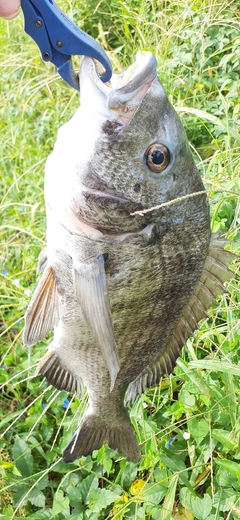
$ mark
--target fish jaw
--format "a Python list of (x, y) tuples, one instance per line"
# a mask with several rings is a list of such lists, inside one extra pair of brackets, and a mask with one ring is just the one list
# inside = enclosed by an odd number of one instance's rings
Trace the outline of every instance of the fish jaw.
[(97, 115), (98, 119), (102, 117), (106, 120), (111, 121), (117, 121), (123, 125), (128, 124), (133, 116), (145, 95), (156, 75), (156, 71), (157, 61), (151, 52), (138, 52), (136, 60), (124, 73), (118, 75), (113, 73), (111, 80), (104, 84), (100, 79), (99, 63), (93, 59), (88, 57), (84, 57), (81, 64), (80, 74), (81, 82), (81, 104), (87, 107), (88, 113), (90, 104), (92, 109)]
[[(156, 61), (150, 52), (138, 54), (136, 62), (122, 75), (113, 75), (112, 81), (105, 85), (100, 81), (95, 61), (89, 58), (84, 58), (80, 73), (82, 89), (81, 102), (82, 115), (86, 124), (94, 128), (95, 136), (85, 158), (81, 155), (76, 168), (79, 190), (75, 190), (70, 205), (75, 217), (107, 234), (118, 234), (122, 232), (137, 232), (158, 219), (159, 214), (151, 208), (196, 191), (203, 191), (203, 186), (189, 149), (187, 139), (181, 123), (156, 75)], [(163, 144), (169, 150), (170, 160), (165, 170), (160, 175), (150, 171), (146, 162), (146, 155), (148, 147), (158, 142)], [(150, 211), (141, 216), (137, 213), (146, 208)], [(181, 215), (181, 210), (179, 206), (176, 211)]]
[[(128, 125), (141, 104), (149, 88), (156, 77), (156, 58), (149, 52), (137, 53), (137, 60), (123, 74), (113, 74), (111, 80), (106, 84), (100, 80), (98, 67), (99, 63), (86, 56), (82, 61), (80, 73), (81, 83), (81, 104), (82, 116), (87, 126), (91, 126), (90, 134), (94, 125), (98, 130), (100, 137), (105, 135), (121, 132), (125, 125)], [(105, 182), (105, 175), (91, 179), (93, 160), (89, 163), (78, 163), (79, 169), (77, 168), (79, 176), (78, 185), (79, 190), (75, 191), (70, 204), (69, 211), (79, 222), (88, 224), (104, 233), (117, 234), (123, 231), (133, 232), (142, 230), (151, 220), (151, 215), (147, 215), (144, 219), (139, 215), (133, 218), (129, 215), (144, 208), (140, 201), (135, 201), (116, 186)], [(98, 153), (99, 139), (97, 138), (94, 143), (93, 150), (89, 153), (89, 157), (95, 153)], [(121, 228), (119, 228), (119, 218), (121, 223)], [(84, 119), (85, 110), (87, 114)]]
[(113, 129), (120, 130), (129, 122), (140, 105), (145, 95), (156, 75), (156, 58), (149, 52), (138, 53), (137, 61), (132, 65), (121, 75), (113, 74), (111, 81), (106, 85), (100, 80), (97, 69), (97, 61), (85, 56), (82, 61), (80, 74), (81, 78), (81, 106), (71, 120), (60, 128), (53, 152), (48, 158), (46, 166), (45, 185), (45, 196), (46, 204), (59, 220), (71, 231), (84, 229), (85, 225), (97, 230), (101, 233), (106, 227), (99, 225), (99, 214), (102, 214), (102, 220), (112, 222), (112, 226), (107, 226), (107, 232), (113, 233), (116, 229), (116, 220), (113, 215), (119, 215), (124, 225), (124, 219), (128, 221), (129, 232), (143, 229), (149, 219), (140, 217), (129, 218), (130, 214), (143, 209), (141, 202), (134, 202), (116, 187), (112, 187), (102, 179), (94, 179), (92, 185), (89, 176), (90, 169), (89, 160), (93, 164), (92, 158), (95, 153), (96, 145), (104, 127), (107, 133)]
[[(60, 129), (54, 150), (47, 162), (45, 184), (45, 193), (46, 203), (60, 222), (67, 223), (67, 227), (72, 230), (73, 220), (76, 233), (86, 225), (106, 235), (116, 235), (143, 230), (146, 226), (161, 219), (166, 210), (151, 211), (151, 208), (203, 189), (203, 185), (193, 160), (181, 122), (169, 101), (163, 88), (156, 75), (156, 60), (150, 52), (139, 54), (136, 62), (124, 73), (120, 75), (114, 74), (112, 80), (107, 84), (101, 83), (96, 64), (91, 58), (83, 57), (80, 74), (81, 88), (81, 105), (73, 118)], [(170, 159), (169, 165), (160, 175), (149, 171), (146, 162), (146, 151), (150, 144), (160, 142), (169, 149)], [(176, 218), (181, 218), (181, 203), (174, 207)], [(135, 213), (148, 208), (144, 216)], [(199, 198), (190, 201), (197, 206)]]

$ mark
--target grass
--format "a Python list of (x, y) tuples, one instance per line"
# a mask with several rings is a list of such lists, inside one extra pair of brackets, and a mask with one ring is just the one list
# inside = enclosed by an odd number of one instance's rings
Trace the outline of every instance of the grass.
[[(240, 319), (239, 305), (240, 297), (237, 277), (229, 286), (229, 292), (220, 298), (194, 336), (188, 340), (172, 376), (163, 378), (158, 387), (150, 389), (131, 407), (131, 417), (144, 456), (138, 466), (119, 457), (107, 447), (68, 466), (61, 461), (61, 453), (86, 406), (86, 399), (74, 399), (65, 392), (59, 392), (34, 375), (34, 366), (45, 350), (48, 339), (27, 351), (22, 344), (23, 316), (36, 282), (36, 263), (38, 255), (45, 242), (45, 212), (43, 196), (43, 178), (45, 161), (53, 146), (58, 128), (73, 114), (79, 103), (78, 94), (62, 82), (51, 65), (42, 62), (36, 46), (22, 30), (21, 17), (11, 22), (0, 21), (0, 45), (1, 77), (0, 88), (1, 132), (0, 227), (1, 239), (0, 276), (1, 290), (0, 313), (2, 359), (0, 373), (2, 389), (0, 425), (2, 436), (0, 442), (0, 513), (5, 520), (14, 518), (92, 520), (112, 519), (201, 520), (240, 519), (239, 365)], [(238, 8), (236, 1), (195, 0), (177, 1), (144, 0), (85, 2), (59, 0), (58, 5), (86, 31), (94, 36), (108, 52), (116, 72), (129, 65), (139, 49), (150, 49), (158, 59), (160, 78), (172, 102), (182, 118), (196, 160), (209, 193), (211, 206), (212, 230), (224, 233), (233, 241), (230, 248), (238, 253), (240, 244), (239, 149), (239, 54), (240, 46)]]

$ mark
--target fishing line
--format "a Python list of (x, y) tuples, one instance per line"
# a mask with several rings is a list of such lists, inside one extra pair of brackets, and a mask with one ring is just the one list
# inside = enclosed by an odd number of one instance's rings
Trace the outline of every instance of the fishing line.
[(206, 190), (203, 190), (196, 192), (185, 195), (161, 204), (150, 208), (137, 211), (130, 213), (131, 216), (138, 215), (142, 216), (146, 213), (151, 212), (151, 211), (161, 209), (162, 207), (166, 207), (190, 198), (196, 197), (196, 196), (205, 194), (206, 195), (207, 195), (207, 191)]

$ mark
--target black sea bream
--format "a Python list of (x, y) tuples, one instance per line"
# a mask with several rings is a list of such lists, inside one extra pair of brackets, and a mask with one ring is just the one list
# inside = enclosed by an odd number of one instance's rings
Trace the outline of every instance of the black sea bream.
[[(47, 216), (47, 246), (40, 256), (39, 269), (43, 274), (35, 291), (26, 314), (24, 342), (32, 346), (54, 328), (54, 338), (37, 369), (55, 388), (80, 393), (86, 385), (89, 397), (89, 406), (79, 427), (63, 454), (64, 461), (69, 462), (106, 444), (136, 463), (140, 457), (140, 450), (125, 405), (149, 387), (158, 383), (162, 375), (171, 373), (181, 349), (219, 293), (224, 290), (223, 283), (233, 275), (227, 267), (233, 256), (223, 249), (225, 242), (210, 234), (209, 205), (200, 175), (194, 163), (183, 127), (156, 75), (156, 60), (149, 51), (138, 55), (135, 63), (121, 75), (114, 75), (108, 85), (100, 82), (97, 62), (84, 56), (80, 70), (81, 105), (72, 119), (59, 130), (56, 144), (46, 166), (45, 193)], [(181, 200), (141, 214), (136, 213), (177, 199)], [(184, 196), (200, 192), (192, 198)]]

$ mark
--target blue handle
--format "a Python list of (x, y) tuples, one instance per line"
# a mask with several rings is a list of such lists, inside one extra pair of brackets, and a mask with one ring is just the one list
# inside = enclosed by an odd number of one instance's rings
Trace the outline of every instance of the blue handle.
[(107, 55), (98, 43), (94, 39), (79, 28), (69, 19), (66, 16), (52, 0), (22, 0), (21, 5), (23, 10), (25, 21), (25, 30), (36, 42), (40, 49), (44, 61), (51, 61), (57, 68), (58, 72), (65, 81), (75, 89), (79, 90), (79, 78), (73, 69), (71, 59), (72, 55), (86, 55), (96, 59), (102, 64), (105, 69), (105, 73), (101, 76), (101, 80), (105, 82), (111, 78), (112, 72), (111, 65)]

